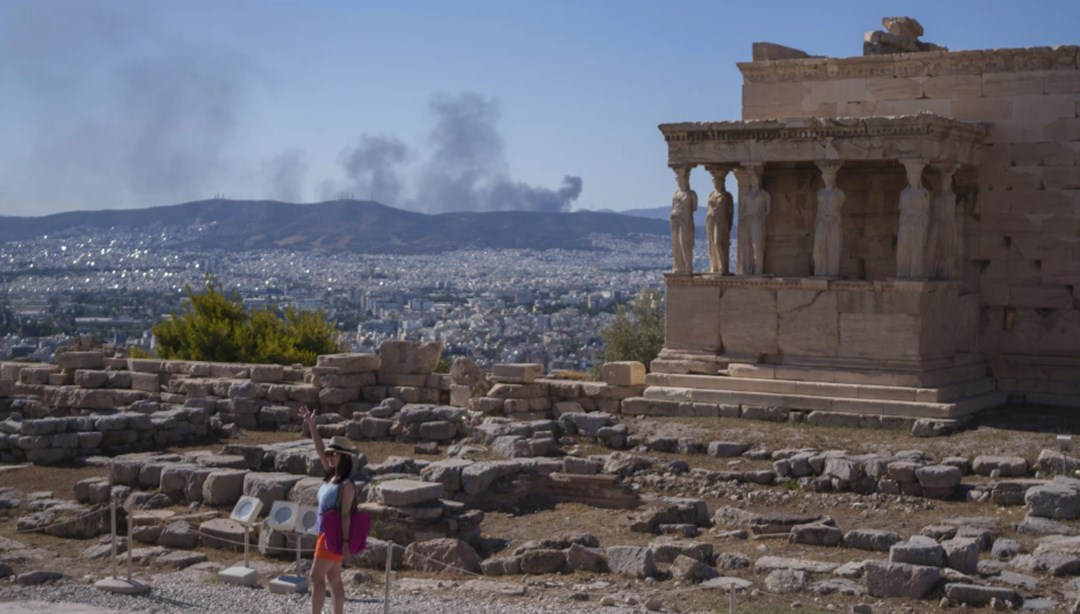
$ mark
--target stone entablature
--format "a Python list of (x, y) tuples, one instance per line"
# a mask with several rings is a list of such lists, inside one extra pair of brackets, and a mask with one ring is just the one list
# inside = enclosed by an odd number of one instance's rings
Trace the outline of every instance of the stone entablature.
[(988, 125), (959, 121), (927, 113), (917, 115), (892, 117), (820, 118), (673, 123), (659, 125), (668, 145), (669, 165), (673, 167), (702, 164), (740, 164), (782, 162), (808, 162), (826, 160), (875, 161), (915, 158), (930, 162), (950, 162), (973, 166), (979, 162), (979, 147), (988, 133)]
[(1051, 47), (1017, 48), (964, 51), (938, 51), (841, 58), (827, 58), (819, 57), (799, 59), (772, 60), (737, 63), (746, 83), (796, 82), (868, 77), (928, 77), (990, 73), (1002, 73), (1036, 71), (1077, 70), (1080, 66), (1080, 46), (1064, 45)]

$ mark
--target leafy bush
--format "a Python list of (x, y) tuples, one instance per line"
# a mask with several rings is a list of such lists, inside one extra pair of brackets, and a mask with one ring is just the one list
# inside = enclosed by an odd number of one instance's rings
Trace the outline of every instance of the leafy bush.
[(191, 302), (190, 308), (154, 325), (153, 332), (157, 340), (156, 352), (161, 358), (204, 361), (294, 364), (314, 365), (317, 355), (337, 352), (334, 324), (327, 321), (323, 311), (300, 311), (287, 307), (281, 315), (271, 306), (248, 313), (238, 297), (229, 298), (218, 292), (212, 281), (208, 281), (202, 293), (196, 293), (187, 285), (184, 290)]
[(628, 361), (639, 361), (648, 368), (652, 360), (658, 356), (664, 345), (664, 314), (660, 291), (643, 288), (641, 294), (627, 306), (620, 306), (617, 311), (615, 320), (599, 332), (606, 345), (604, 358), (605, 362)]

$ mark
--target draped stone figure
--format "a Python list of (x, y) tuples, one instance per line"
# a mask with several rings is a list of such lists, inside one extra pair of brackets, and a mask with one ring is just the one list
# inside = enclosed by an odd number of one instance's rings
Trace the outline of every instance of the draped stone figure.
[(689, 175), (692, 167), (686, 166), (673, 168), (675, 172), (678, 188), (673, 197), (670, 218), (674, 266), (672, 272), (680, 274), (691, 274), (693, 261), (694, 231), (695, 233), (693, 216), (698, 206), (696, 193), (689, 186)]
[(930, 270), (933, 277), (946, 279), (957, 277), (956, 264), (958, 247), (956, 219), (956, 195), (952, 188), (953, 176), (957, 169), (957, 165), (945, 165), (940, 168), (941, 178), (941, 188), (932, 196), (932, 215), (934, 222), (930, 227), (927, 250)]
[(927, 276), (926, 259), (926, 249), (930, 208), (930, 196), (928, 191), (922, 187), (922, 173), (925, 163), (920, 160), (903, 160), (907, 175), (908, 185), (900, 194), (899, 203), (899, 226), (897, 240), (897, 278), (923, 278)]
[(836, 186), (836, 177), (840, 164), (827, 162), (818, 164), (825, 186), (817, 192), (817, 205), (813, 251), (813, 275), (837, 277), (840, 273), (840, 256), (842, 245), (842, 208), (845, 198), (844, 192)]
[(744, 226), (740, 240), (747, 245), (739, 245), (740, 269), (744, 274), (755, 275), (764, 275), (764, 262), (767, 218), (771, 210), (771, 198), (768, 192), (761, 188), (761, 174), (763, 169), (761, 165), (748, 165), (746, 174), (750, 187), (742, 194), (740, 205), (743, 211), (742, 219)]
[(730, 246), (730, 234), (733, 218), (733, 196), (726, 190), (725, 183), (726, 177), (729, 171), (728, 167), (708, 166), (708, 170), (712, 176), (714, 191), (709, 195), (707, 203), (706, 225), (711, 273), (728, 274), (732, 271), (729, 262)]

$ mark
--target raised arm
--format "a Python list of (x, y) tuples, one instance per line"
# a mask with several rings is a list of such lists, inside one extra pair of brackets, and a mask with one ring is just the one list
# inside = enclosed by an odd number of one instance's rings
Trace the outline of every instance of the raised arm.
[(300, 417), (307, 426), (312, 438), (313, 443), (318, 456), (325, 471), (330, 471), (331, 467), (330, 463), (325, 452), (324, 443), (317, 429), (315, 417), (316, 417), (316, 412), (304, 406), (300, 407)]

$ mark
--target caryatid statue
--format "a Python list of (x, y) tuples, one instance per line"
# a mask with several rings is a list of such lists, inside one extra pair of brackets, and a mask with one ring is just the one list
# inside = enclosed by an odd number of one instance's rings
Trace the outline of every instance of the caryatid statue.
[[(739, 245), (741, 273), (751, 275), (764, 275), (764, 264), (767, 218), (771, 210), (771, 196), (761, 186), (762, 165), (754, 164), (745, 166), (749, 185), (742, 195), (740, 205), (743, 211), (742, 220), (744, 226), (745, 246)], [(744, 240), (740, 235), (740, 241)]]
[(708, 242), (710, 269), (710, 273), (728, 274), (732, 271), (729, 265), (730, 243), (730, 234), (733, 218), (734, 207), (732, 194), (726, 190), (725, 183), (729, 168), (724, 166), (710, 166), (706, 167), (712, 177), (714, 188), (707, 201), (706, 230)]
[(836, 186), (836, 176), (840, 166), (839, 161), (818, 162), (824, 185), (817, 193), (817, 205), (813, 251), (813, 275), (835, 277), (840, 275), (840, 256), (842, 245), (842, 208), (845, 198), (844, 192)]
[(899, 200), (899, 224), (897, 240), (897, 277), (915, 279), (927, 277), (926, 252), (930, 207), (930, 196), (928, 191), (922, 187), (922, 173), (925, 166), (924, 160), (902, 160), (907, 175), (908, 185), (901, 193)]
[(692, 166), (679, 166), (673, 168), (676, 176), (678, 188), (673, 197), (670, 218), (674, 266), (673, 272), (679, 274), (691, 274), (693, 261), (694, 231), (695, 233), (693, 216), (698, 206), (696, 193), (689, 186), (689, 177)]
[(953, 177), (958, 167), (954, 163), (940, 167), (940, 188), (932, 197), (932, 206), (934, 223), (930, 226), (927, 251), (932, 276), (936, 278), (956, 278), (956, 263), (958, 246), (956, 220), (956, 195), (952, 188)]

